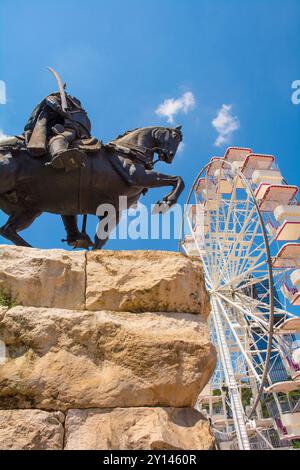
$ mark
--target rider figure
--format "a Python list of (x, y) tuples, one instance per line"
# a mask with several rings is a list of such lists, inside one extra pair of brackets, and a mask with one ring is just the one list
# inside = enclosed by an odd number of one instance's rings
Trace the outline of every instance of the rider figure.
[(63, 168), (69, 170), (83, 165), (86, 157), (84, 152), (76, 148), (71, 148), (72, 144), (75, 140), (89, 138), (91, 137), (91, 123), (86, 112), (77, 98), (69, 96), (66, 92), (66, 99), (68, 108), (66, 112), (62, 107), (61, 102), (61, 98), (59, 93), (52, 93), (36, 106), (31, 115), (24, 129), (24, 133), (27, 146), (32, 155), (37, 157), (44, 156), (47, 152), (47, 145), (52, 161), (46, 164), (54, 168)]

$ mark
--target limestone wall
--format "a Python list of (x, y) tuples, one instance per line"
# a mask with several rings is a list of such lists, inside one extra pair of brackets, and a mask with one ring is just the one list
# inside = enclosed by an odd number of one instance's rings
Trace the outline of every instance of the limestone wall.
[(206, 320), (209, 313), (209, 299), (205, 289), (200, 262), (176, 253), (155, 251), (117, 252), (108, 251), (85, 253), (0, 246), (0, 366), (0, 449), (213, 449), (214, 442), (208, 422), (193, 408), (198, 395), (210, 378), (215, 366), (215, 351), (209, 340), (209, 333)]

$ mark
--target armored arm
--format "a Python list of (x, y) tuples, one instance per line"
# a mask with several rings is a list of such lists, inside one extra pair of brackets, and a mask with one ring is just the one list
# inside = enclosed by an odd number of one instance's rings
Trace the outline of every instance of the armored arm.
[(61, 117), (70, 119), (70, 113), (63, 110), (61, 105), (57, 98), (54, 96), (48, 96), (45, 100), (45, 104), (51, 108), (54, 112), (58, 113)]

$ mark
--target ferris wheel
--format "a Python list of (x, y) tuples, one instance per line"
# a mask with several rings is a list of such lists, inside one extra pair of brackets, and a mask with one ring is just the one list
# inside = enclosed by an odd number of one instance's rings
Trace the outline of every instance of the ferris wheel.
[(199, 396), (198, 408), (209, 417), (221, 444), (225, 449), (226, 443), (239, 449), (289, 447), (300, 438), (300, 335), (300, 318), (297, 313), (300, 303), (300, 208), (297, 199), (298, 187), (285, 181), (272, 155), (256, 154), (249, 148), (230, 147), (223, 158), (215, 157), (199, 172), (190, 191), (183, 220), (180, 248), (189, 256), (198, 256), (202, 262), (206, 283), (211, 299), (210, 332), (217, 351), (218, 365), (210, 383)]

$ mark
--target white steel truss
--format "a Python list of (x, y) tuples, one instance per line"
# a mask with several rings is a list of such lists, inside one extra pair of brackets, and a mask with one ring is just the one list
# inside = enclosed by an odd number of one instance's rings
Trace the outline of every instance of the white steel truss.
[[(298, 317), (286, 309), (287, 300), (280, 295), (280, 290), (291, 274), (292, 269), (285, 266), (273, 269), (273, 262), (282, 245), (266, 227), (272, 222), (272, 211), (260, 211), (258, 200), (254, 194), (255, 186), (240, 170), (226, 160), (226, 156), (206, 165), (198, 175), (192, 188), (188, 200), (189, 205), (193, 194), (195, 207), (201, 206), (205, 214), (201, 230), (188, 208), (184, 217), (181, 247), (187, 254), (198, 255), (202, 262), (207, 287), (211, 297), (211, 336), (218, 352), (218, 364), (211, 383), (213, 391), (220, 394), (218, 407), (222, 406), (224, 428), (227, 434), (231, 432), (236, 438), (238, 448), (245, 450), (255, 447), (252, 436), (255, 435), (263, 448), (274, 448), (269, 437), (275, 433), (274, 420), (280, 420), (282, 407), (281, 401), (280, 383), (284, 382), (283, 389), (288, 386), (293, 387), (291, 380), (297, 380), (297, 370), (291, 378), (290, 366), (293, 362), (290, 356), (294, 339), (293, 332), (285, 332), (280, 325), (285, 325), (287, 321)], [(299, 397), (289, 404), (294, 413), (300, 411), (300, 392)], [(276, 411), (275, 415), (270, 412), (267, 419), (265, 403), (271, 403)], [(212, 394), (208, 412), (212, 418), (213, 402), (218, 403), (216, 396)], [(287, 395), (287, 401), (291, 402), (291, 397)], [(277, 389), (271, 389), (278, 383)]]

